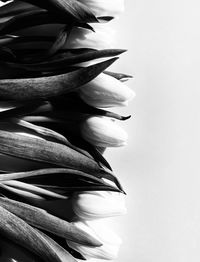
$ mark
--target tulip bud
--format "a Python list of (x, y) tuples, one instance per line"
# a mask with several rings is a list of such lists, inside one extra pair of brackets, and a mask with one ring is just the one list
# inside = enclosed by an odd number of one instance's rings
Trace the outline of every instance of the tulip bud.
[(93, 258), (109, 260), (115, 259), (117, 256), (118, 252), (121, 242), (121, 240), (118, 235), (117, 235), (106, 226), (105, 227), (104, 221), (100, 220), (93, 220), (95, 221), (75, 222), (74, 223), (75, 225), (86, 232), (86, 233), (90, 234), (100, 240), (103, 245), (100, 247), (91, 248), (91, 247), (81, 245), (68, 241), (67, 242), (70, 247), (75, 250), (82, 254), (86, 259)]
[(127, 133), (112, 120), (108, 118), (104, 117), (91, 116), (82, 122), (81, 129), (81, 133), (84, 139), (90, 143), (96, 146), (105, 147), (117, 147), (126, 145), (127, 137)]
[(91, 220), (99, 218), (104, 218), (114, 216), (121, 215), (126, 213), (125, 200), (125, 196), (122, 194), (117, 192), (105, 191), (88, 191), (84, 192), (78, 193), (74, 195), (73, 205), (73, 209), (75, 213), (79, 218), (80, 219), (87, 220)]
[(92, 106), (97, 107), (104, 108), (116, 106), (126, 106), (131, 99), (135, 96), (135, 93), (123, 83), (120, 81), (111, 76), (102, 73), (94, 79), (81, 87), (78, 92), (82, 100), (86, 103)]
[(75, 27), (72, 30), (66, 44), (66, 48), (82, 48), (103, 49), (114, 48), (114, 43), (115, 31), (105, 24), (92, 24), (92, 26), (95, 32), (92, 31), (87, 29)]
[(124, 1), (122, 0), (84, 0), (77, 0), (80, 2), (87, 5), (93, 12), (96, 16), (111, 16), (115, 17), (119, 15), (120, 13), (124, 11)]

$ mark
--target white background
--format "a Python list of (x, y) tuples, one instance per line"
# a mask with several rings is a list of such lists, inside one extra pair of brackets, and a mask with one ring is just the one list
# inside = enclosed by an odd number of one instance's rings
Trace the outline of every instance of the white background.
[(119, 71), (135, 74), (135, 80), (128, 83), (135, 91), (137, 96), (126, 111), (132, 114), (132, 120), (123, 124), (130, 136), (128, 146), (122, 149), (114, 149), (107, 151), (106, 155), (123, 184), (127, 192), (127, 199), (128, 215), (118, 220), (118, 225), (114, 225), (123, 239), (123, 243), (117, 262), (200, 262), (200, 140), (199, 136), (200, 126), (200, 7), (199, 1), (173, 0), (164, 1), (160, 0), (126, 0), (126, 11), (115, 24), (118, 34), (118, 46), (128, 48), (129, 52), (121, 58), (115, 67)]

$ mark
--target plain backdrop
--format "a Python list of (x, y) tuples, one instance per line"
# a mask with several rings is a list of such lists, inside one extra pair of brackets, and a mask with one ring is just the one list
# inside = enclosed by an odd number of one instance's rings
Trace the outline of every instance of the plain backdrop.
[(183, 0), (126, 0), (126, 11), (114, 24), (117, 31), (118, 47), (128, 49), (127, 54), (123, 55), (113, 68), (119, 71), (134, 74), (134, 80), (127, 83), (137, 94), (134, 100), (127, 109), (119, 110), (119, 112), (132, 113), (132, 119), (122, 124), (129, 134), (129, 143), (125, 148), (107, 150), (106, 155), (127, 192), (127, 202), (128, 214), (122, 218), (116, 219), (113, 225), (124, 240), (116, 262), (200, 262), (200, 143), (200, 54), (200, 2), (193, 0), (189, 1)]

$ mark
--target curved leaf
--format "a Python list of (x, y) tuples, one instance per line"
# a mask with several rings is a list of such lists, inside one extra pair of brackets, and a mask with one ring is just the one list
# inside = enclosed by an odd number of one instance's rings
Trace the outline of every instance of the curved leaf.
[(85, 84), (93, 79), (102, 72), (114, 62), (118, 58), (112, 58), (112, 59), (84, 68), (79, 69), (75, 71), (64, 74), (43, 77), (33, 78), (11, 79), (0, 79), (0, 97), (9, 100), (28, 100), (43, 98), (43, 99), (48, 97), (57, 96), (66, 93), (71, 92), (79, 88), (80, 86)]
[(7, 238), (21, 246), (29, 250), (37, 255), (47, 262), (65, 262), (62, 257), (60, 257), (58, 253), (52, 247), (52, 246), (46, 238), (45, 238), (37, 231), (29, 225), (23, 220), (18, 217), (0, 206), (0, 235), (1, 235)]
[(36, 227), (52, 233), (56, 235), (77, 243), (90, 246), (101, 246), (101, 243), (95, 238), (94, 238), (72, 224), (64, 220), (50, 214), (44, 210), (40, 208), (35, 207), (31, 205), (25, 204), (21, 202), (1, 197), (0, 198), (0, 206), (11, 212), (25, 221), (29, 224)]

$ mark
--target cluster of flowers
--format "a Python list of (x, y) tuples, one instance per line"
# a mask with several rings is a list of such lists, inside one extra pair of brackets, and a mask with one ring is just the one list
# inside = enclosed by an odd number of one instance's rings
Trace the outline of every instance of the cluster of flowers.
[[(109, 164), (103, 156), (106, 147), (117, 147), (125, 145), (127, 141), (127, 134), (116, 122), (120, 120), (126, 120), (130, 116), (121, 116), (106, 109), (126, 105), (134, 96), (134, 92), (123, 83), (132, 76), (121, 73), (110, 72), (106, 69), (126, 50), (112, 48), (113, 32), (108, 26), (110, 21), (121, 13), (124, 8), (123, 0), (101, 0), (20, 0), (8, 1), (4, 0), (0, 9), (0, 195), (0, 235), (11, 248), (13, 243), (17, 244), (18, 249), (23, 248), (30, 251), (37, 261), (59, 262), (72, 261), (91, 258), (112, 259), (116, 257), (121, 240), (115, 233), (106, 228), (105, 218), (125, 213), (124, 194), (123, 188), (114, 174)], [(72, 203), (72, 217), (69, 223), (63, 215), (53, 214), (45, 205), (50, 200), (59, 200), (65, 204), (69, 199)], [(2, 250), (2, 261), (7, 257), (9, 261), (19, 261), (17, 256), (13, 258), (11, 253), (4, 254)], [(63, 203), (62, 209), (66, 208)]]

